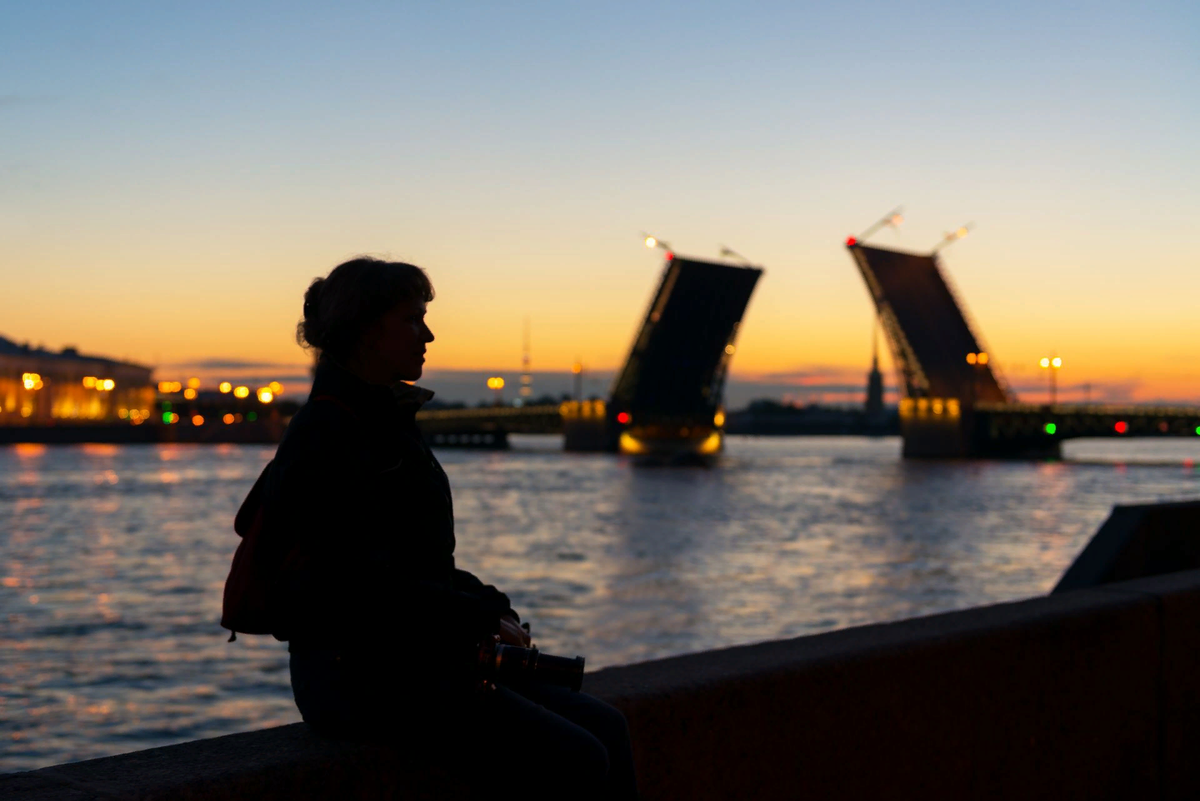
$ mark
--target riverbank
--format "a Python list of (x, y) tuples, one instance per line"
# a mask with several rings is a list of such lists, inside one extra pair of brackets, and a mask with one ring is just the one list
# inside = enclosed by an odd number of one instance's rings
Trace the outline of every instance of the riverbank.
[[(1191, 798), (1200, 792), (1200, 767), (1191, 756), (1200, 746), (1200, 571), (1190, 571), (1010, 603), (604, 669), (587, 675), (584, 689), (623, 709), (630, 724), (645, 799), (826, 798), (1020, 799), (1052, 796), (1065, 799)], [(15, 801), (92, 798), (191, 799), (453, 798), (480, 795), (456, 770), (406, 762), (403, 748), (321, 741), (301, 723), (2, 776), (0, 794)]]

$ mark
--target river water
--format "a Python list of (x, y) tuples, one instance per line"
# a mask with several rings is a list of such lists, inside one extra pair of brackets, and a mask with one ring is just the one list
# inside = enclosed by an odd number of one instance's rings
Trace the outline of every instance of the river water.
[[(564, 454), (556, 437), (517, 437), (509, 452), (440, 451), (455, 491), (459, 564), (507, 591), (546, 652), (586, 656), (592, 668), (1022, 598), (1047, 592), (1115, 504), (1200, 497), (1200, 439), (1068, 442), (1063, 462), (904, 462), (898, 439), (733, 437), (716, 468), (645, 468), (609, 455)], [(273, 449), (259, 446), (19, 446), (0, 448), (0, 772), (27, 769), (300, 720), (291, 700), (285, 646), (268, 637), (242, 637), (232, 644), (218, 624), (222, 587), (237, 539), (230, 526), (234, 512)]]

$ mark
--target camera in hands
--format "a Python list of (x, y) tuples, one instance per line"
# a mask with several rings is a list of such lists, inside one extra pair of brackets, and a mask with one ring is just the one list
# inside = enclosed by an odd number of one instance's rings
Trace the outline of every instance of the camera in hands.
[(501, 643), (497, 634), (481, 643), (479, 654), (479, 674), (484, 686), (489, 686), (494, 682), (519, 684), (531, 682), (566, 687), (576, 692), (580, 690), (584, 671), (585, 659), (581, 656), (570, 658), (543, 653), (535, 647), (525, 647)]

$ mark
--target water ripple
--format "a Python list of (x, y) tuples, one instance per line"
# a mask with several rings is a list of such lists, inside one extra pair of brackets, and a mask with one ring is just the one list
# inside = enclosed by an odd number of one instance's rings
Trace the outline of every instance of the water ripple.
[[(1200, 444), (1187, 440), (1070, 442), (1067, 463), (903, 462), (898, 441), (845, 438), (733, 438), (719, 468), (643, 470), (615, 456), (560, 453), (553, 438), (515, 437), (511, 453), (441, 452), (455, 489), (460, 564), (507, 591), (547, 652), (586, 655), (591, 668), (1037, 595), (1046, 592), (1115, 504), (1195, 497), (1200, 489)], [(256, 446), (168, 446), (0, 448), (0, 653), (0, 771), (18, 770), (296, 721), (284, 645), (268, 637), (241, 637), (231, 644), (218, 622), (223, 584), (237, 540), (231, 529), (234, 511), (274, 449)]]

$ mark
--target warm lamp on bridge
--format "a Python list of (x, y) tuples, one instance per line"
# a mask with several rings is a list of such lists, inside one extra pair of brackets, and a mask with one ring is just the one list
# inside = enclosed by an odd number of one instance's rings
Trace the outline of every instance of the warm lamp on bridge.
[(719, 252), (722, 258), (731, 258), (739, 261), (746, 266), (751, 266), (752, 262), (745, 256), (729, 247), (721, 244)]
[(951, 232), (946, 233), (941, 241), (933, 248), (932, 252), (936, 253), (946, 246), (965, 237), (969, 234), (972, 222), (958, 228)]
[(1039, 363), (1042, 368), (1047, 370), (1049, 375), (1050, 402), (1051, 406), (1056, 404), (1056, 375), (1058, 370), (1062, 365), (1062, 358), (1055, 356), (1053, 357), (1042, 357)]
[(846, 244), (849, 246), (853, 246), (860, 242), (864, 241), (883, 227), (887, 227), (898, 228), (904, 221), (901, 208), (897, 207), (886, 215), (877, 221), (857, 237), (848, 237)]
[(989, 361), (989, 355), (985, 352), (973, 353), (967, 353), (966, 360), (969, 365), (977, 365), (986, 366)]
[(495, 404), (500, 406), (502, 398), (502, 391), (505, 385), (505, 382), (503, 378), (499, 376), (495, 376), (487, 378), (486, 383), (487, 387), (495, 392)]
[(666, 251), (668, 260), (673, 258), (673, 253), (670, 245), (664, 241), (652, 235), (642, 232), (643, 244), (649, 249), (660, 248)]

